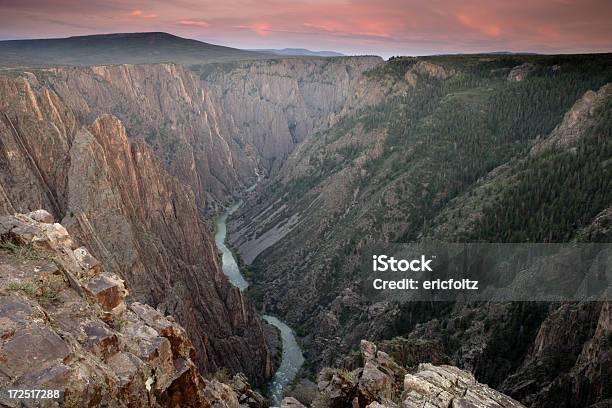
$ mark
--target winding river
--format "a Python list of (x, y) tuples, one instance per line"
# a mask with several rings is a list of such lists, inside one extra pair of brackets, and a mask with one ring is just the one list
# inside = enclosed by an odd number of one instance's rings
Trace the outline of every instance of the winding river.
[(224, 273), (228, 278), (232, 284), (242, 290), (246, 289), (249, 285), (242, 275), (240, 271), (234, 255), (225, 243), (227, 232), (227, 219), (232, 214), (242, 205), (242, 201), (240, 201), (228, 208), (216, 221), (216, 229), (215, 240), (217, 247), (221, 250), (222, 256), (222, 268)]
[[(281, 363), (269, 385), (270, 394), (273, 406), (280, 406), (284, 387), (293, 381), (304, 362), (304, 357), (291, 328), (276, 317), (268, 315), (262, 315), (263, 319), (277, 328), (280, 332), (282, 344), (282, 358)], [(229, 278), (230, 282), (241, 290), (246, 289), (249, 285), (242, 275), (235, 258), (232, 252), (225, 243), (227, 232), (227, 220), (242, 204), (242, 200), (230, 207), (220, 216), (216, 219), (216, 227), (215, 240), (217, 247), (222, 251), (222, 267), (224, 274)]]

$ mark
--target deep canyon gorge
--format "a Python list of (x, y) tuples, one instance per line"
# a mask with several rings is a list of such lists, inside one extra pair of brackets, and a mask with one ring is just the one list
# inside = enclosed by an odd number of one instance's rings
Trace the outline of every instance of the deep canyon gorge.
[[(179, 406), (201, 406), (223, 394), (233, 403), (256, 407), (266, 405), (252, 387), (265, 391), (282, 361), (278, 333), (262, 316), (276, 316), (293, 329), (305, 360), (295, 380), (284, 388), (290, 403), (316, 407), (471, 406), (477, 398), (491, 406), (570, 407), (605, 407), (612, 399), (612, 309), (609, 302), (422, 303), (371, 302), (359, 294), (357, 270), (363, 249), (374, 242), (412, 242), (430, 239), (449, 242), (610, 242), (612, 209), (610, 162), (612, 158), (612, 56), (603, 54), (591, 56), (474, 55), (384, 59), (373, 56), (240, 59), (224, 61), (11, 66), (0, 71), (0, 209), (2, 238), (26, 246), (51, 227), (22, 215), (43, 208), (66, 229), (72, 243), (52, 244), (51, 252), (64, 255), (84, 245), (105, 272), (123, 280), (129, 293), (126, 324), (113, 326), (119, 338), (139, 338), (129, 326), (139, 324), (139, 332), (159, 331), (166, 349), (164, 364), (186, 367), (160, 387), (157, 402), (174, 400)], [(3, 253), (5, 265), (18, 265), (18, 261)], [(17, 302), (8, 288), (1, 296)], [(78, 281), (69, 300), (76, 303)], [(202, 396), (188, 393), (189, 388), (202, 390)]]

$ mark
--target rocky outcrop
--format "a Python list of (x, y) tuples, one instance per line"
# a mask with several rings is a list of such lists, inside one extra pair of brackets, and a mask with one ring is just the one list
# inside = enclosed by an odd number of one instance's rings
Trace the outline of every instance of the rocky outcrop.
[[(520, 403), (476, 381), (472, 374), (452, 366), (437, 366), (427, 363), (420, 364), (413, 372), (408, 372), (385, 353), (377, 349), (373, 343), (361, 341), (362, 366), (350, 372), (334, 369), (324, 369), (319, 376), (318, 385), (320, 394), (311, 405), (318, 408), (347, 406), (379, 408), (384, 407), (427, 407), (448, 408), (471, 407), (494, 408), (515, 408), (524, 407)], [(287, 399), (287, 406), (294, 402)]]
[(529, 75), (535, 68), (534, 64), (530, 63), (523, 63), (523, 64), (513, 67), (508, 74), (507, 80), (513, 82), (520, 82), (526, 79)]
[(92, 254), (101, 262), (105, 269), (127, 281), (135, 300), (155, 306), (174, 315), (186, 330), (198, 352), (195, 359), (203, 372), (214, 372), (225, 366), (234, 372), (243, 371), (254, 381), (260, 382), (272, 374), (272, 360), (268, 352), (260, 319), (250, 301), (228, 283), (220, 268), (214, 243), (202, 220), (193, 191), (167, 172), (163, 163), (143, 139), (130, 140), (121, 120), (111, 115), (101, 115), (87, 126), (81, 126), (73, 110), (56, 93), (29, 74), (13, 78), (0, 76), (0, 167), (0, 208), (7, 214), (46, 208), (65, 225), (79, 244), (87, 243)]
[(570, 400), (575, 407), (590, 406), (599, 400), (605, 400), (608, 386), (612, 381), (612, 362), (610, 358), (609, 336), (612, 329), (612, 314), (609, 302), (600, 303), (587, 302), (575, 304), (563, 304), (556, 308), (548, 315), (538, 331), (533, 347), (516, 373), (509, 377), (501, 386), (505, 391), (525, 400), (530, 406), (551, 407), (560, 406)]
[(455, 70), (433, 62), (424, 60), (421, 60), (416, 62), (410, 71), (414, 72), (421, 75), (426, 75), (438, 79), (445, 79), (454, 74)]
[(477, 382), (472, 374), (450, 366), (434, 366), (430, 364), (421, 364), (414, 375), (408, 373), (404, 380), (404, 389), (406, 396), (402, 403), (405, 407), (420, 406), (428, 403), (435, 407), (496, 407), (524, 407), (523, 405), (509, 397)]
[[(62, 225), (54, 223), (49, 213), (39, 210), (29, 214), (0, 217), (0, 355), (2, 359), (0, 382), (2, 388), (53, 389), (59, 392), (57, 398), (28, 401), (29, 406), (56, 406), (59, 401), (63, 407), (97, 407), (101, 406), (124, 407), (205, 407), (218, 406), (237, 407), (241, 395), (249, 395), (248, 407), (264, 407), (266, 401), (251, 389), (244, 377), (236, 376), (241, 382), (240, 387), (202, 378), (193, 360), (197, 353), (185, 330), (170, 316), (164, 316), (160, 311), (140, 302), (128, 302), (128, 292), (122, 279), (103, 269), (85, 247), (76, 248), (75, 242)], [(2, 393), (1, 406), (19, 407), (21, 402)]]
[(595, 91), (587, 91), (572, 107), (565, 115), (561, 123), (555, 128), (551, 134), (536, 143), (531, 150), (532, 155), (540, 154), (551, 149), (560, 149), (567, 148), (573, 145), (582, 138), (585, 133), (598, 119), (596, 113), (604, 104), (608, 100), (612, 97), (612, 84), (608, 84)]
[(583, 228), (577, 235), (577, 239), (580, 241), (589, 242), (612, 242), (612, 206), (611, 206), (601, 211), (593, 220), (592, 223)]
[(281, 408), (305, 408), (305, 406), (296, 399), (292, 397), (287, 397), (282, 400), (281, 404)]

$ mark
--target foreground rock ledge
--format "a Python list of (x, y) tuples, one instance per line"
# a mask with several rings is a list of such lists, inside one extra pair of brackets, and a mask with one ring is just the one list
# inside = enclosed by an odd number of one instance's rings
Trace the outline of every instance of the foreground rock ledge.
[[(372, 408), (519, 408), (524, 406), (511, 398), (476, 381), (472, 374), (452, 366), (444, 365), (438, 366), (426, 363), (419, 365), (415, 372), (411, 373), (399, 365), (386, 353), (377, 349), (375, 344), (362, 340), (361, 351), (363, 366), (351, 371), (326, 368), (320, 374), (318, 380), (318, 394), (310, 405), (315, 408), (333, 407)], [(306, 405), (292, 397), (283, 399), (282, 407), (299, 408)]]
[[(25, 406), (48, 407), (241, 407), (266, 407), (268, 402), (251, 388), (245, 376), (238, 374), (226, 383), (202, 377), (194, 364), (195, 350), (184, 329), (168, 317), (146, 304), (126, 302), (128, 293), (123, 280), (117, 276), (106, 272), (85, 247), (74, 248), (73, 241), (64, 227), (53, 220), (49, 213), (40, 209), (27, 215), (20, 214), (0, 218), (0, 389), (57, 389), (61, 391), (61, 401), (45, 400), (29, 400)], [(21, 402), (1, 394), (0, 407), (22, 407)]]

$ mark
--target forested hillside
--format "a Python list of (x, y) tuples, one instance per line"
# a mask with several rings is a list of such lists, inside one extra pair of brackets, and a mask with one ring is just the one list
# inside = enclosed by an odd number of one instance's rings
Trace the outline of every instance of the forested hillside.
[[(561, 242), (581, 237), (606, 237), (589, 230), (606, 223), (603, 214), (612, 204), (610, 193), (610, 90), (604, 86), (612, 81), (612, 55), (580, 56), (450, 56), (394, 59), (367, 72), (362, 89), (379, 89), (376, 102), (352, 104), (352, 110), (327, 131), (314, 134), (302, 143), (265, 187), (255, 195), (233, 223), (234, 245), (249, 263), (256, 283), (253, 294), (265, 308), (286, 318), (301, 329), (309, 359), (315, 367), (334, 364), (362, 338), (411, 337), (436, 341), (455, 364), (474, 370), (485, 381), (535, 406), (583, 406), (609, 397), (600, 379), (577, 369), (587, 342), (610, 348), (594, 338), (598, 319), (609, 310), (598, 305), (580, 306), (581, 318), (573, 321), (577, 335), (569, 346), (549, 333), (548, 342), (559, 347), (549, 352), (557, 357), (564, 347), (570, 348), (559, 375), (550, 367), (556, 359), (543, 361), (530, 353), (536, 340), (547, 335), (543, 327), (560, 327), (575, 312), (562, 305), (488, 305), (476, 308), (448, 305), (371, 303), (360, 296), (355, 279), (364, 247), (376, 242), (408, 242), (425, 239), (506, 242)], [(545, 391), (516, 385), (509, 378), (524, 368), (523, 382), (531, 378), (553, 386)], [(528, 362), (544, 364), (544, 379), (520, 365)], [(571, 402), (566, 396), (573, 392), (584, 400)], [(258, 286), (270, 289), (258, 292)]]

